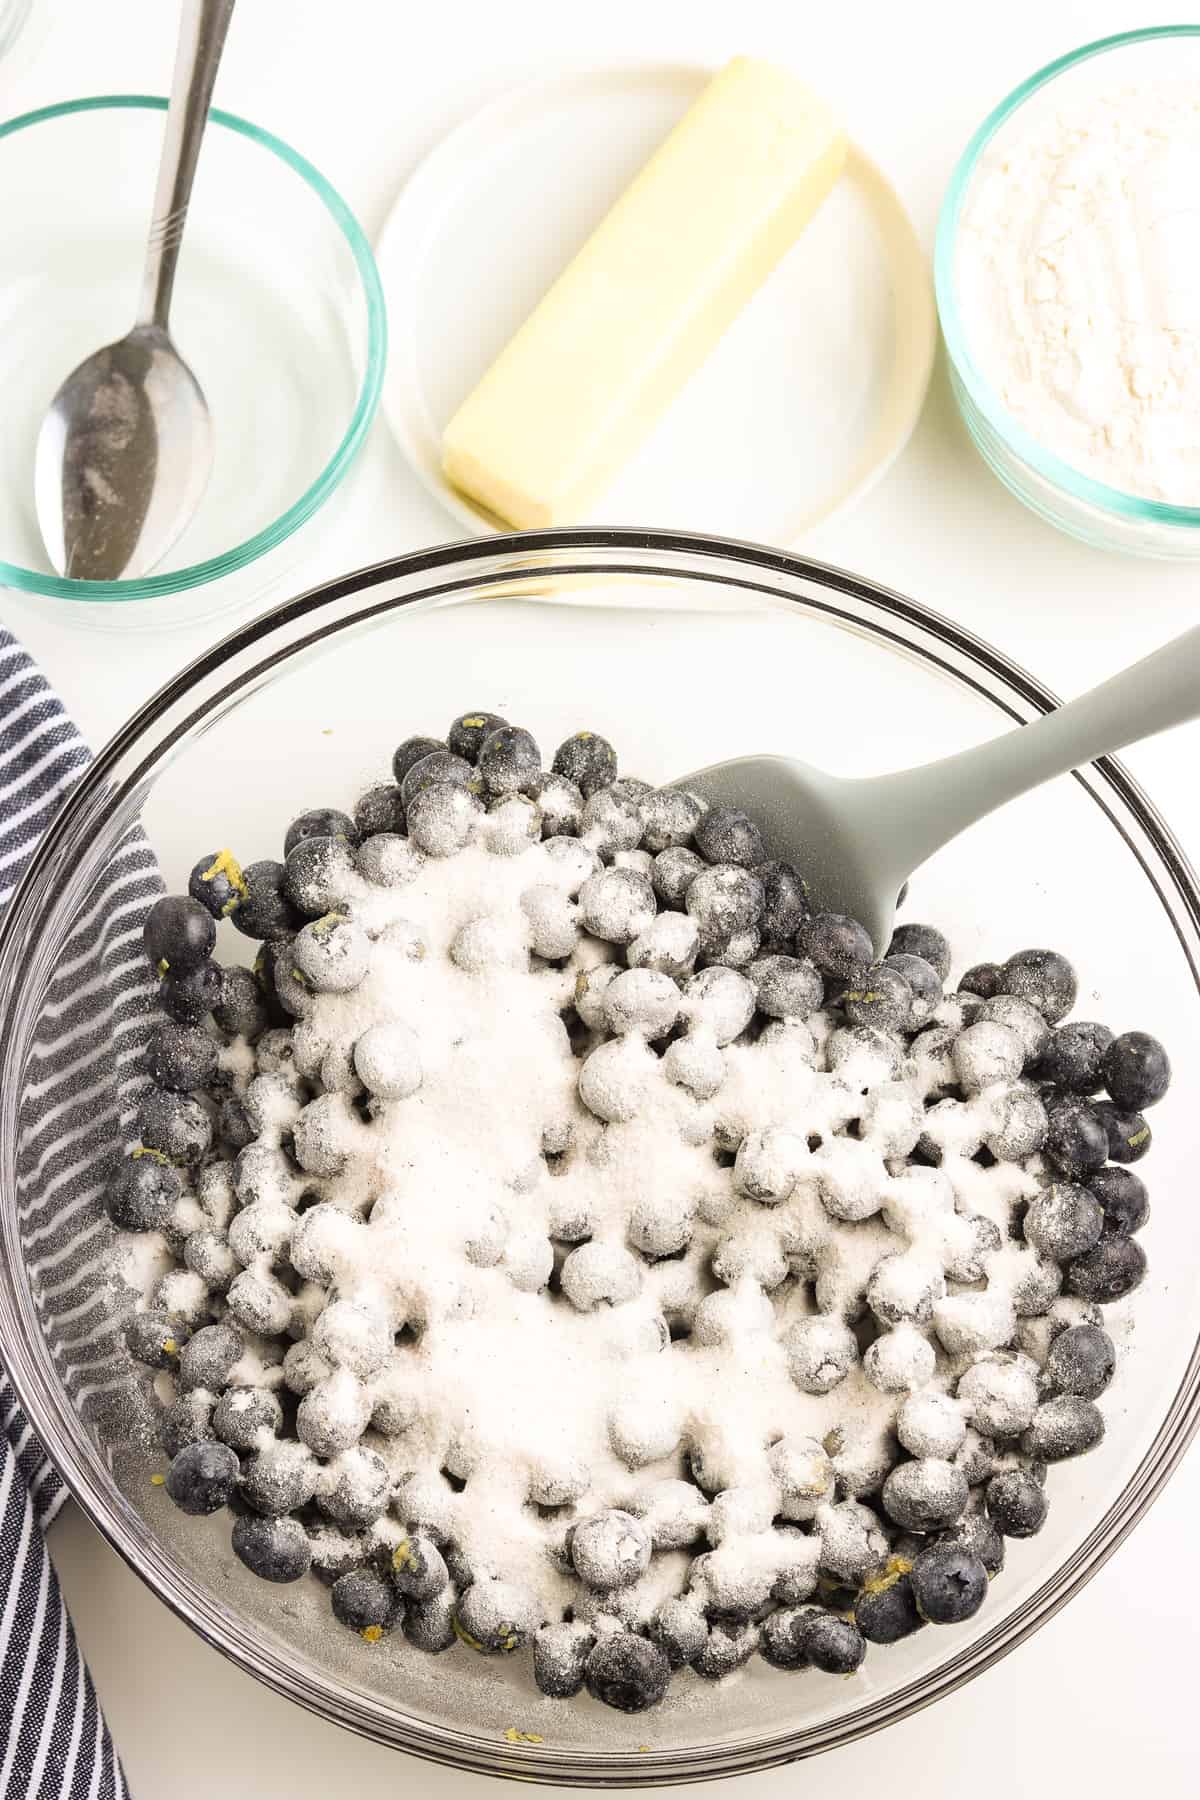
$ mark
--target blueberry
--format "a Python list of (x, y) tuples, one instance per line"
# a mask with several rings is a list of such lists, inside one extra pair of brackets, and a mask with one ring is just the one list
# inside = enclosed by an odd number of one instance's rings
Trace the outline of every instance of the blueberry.
[(218, 1439), (236, 1451), (250, 1453), (258, 1447), (261, 1434), (277, 1435), (283, 1426), (283, 1412), (279, 1401), (271, 1390), (263, 1388), (238, 1388), (230, 1388), (217, 1403), (212, 1416), (212, 1427)]
[(595, 1635), (587, 1625), (578, 1621), (544, 1625), (535, 1634), (533, 1646), (533, 1671), (535, 1682), (541, 1693), (551, 1698), (571, 1699), (583, 1689), (587, 1662), (596, 1642)]
[(239, 863), (228, 848), (213, 852), (199, 861), (193, 868), (189, 877), (188, 888), (189, 895), (205, 907), (216, 920), (229, 917), (237, 910), (245, 893), (245, 881)]
[(843, 1675), (853, 1673), (862, 1663), (866, 1654), (866, 1643), (857, 1625), (850, 1620), (837, 1617), (831, 1613), (810, 1610), (806, 1613), (803, 1628), (803, 1643), (805, 1655), (812, 1666), (826, 1673)]
[(902, 972), (885, 964), (877, 964), (855, 977), (842, 996), (842, 1004), (848, 1019), (855, 1025), (871, 1027), (885, 1032), (902, 1030), (910, 1024), (913, 1008), (913, 991)]
[(182, 1393), (201, 1388), (215, 1392), (225, 1388), (230, 1372), (243, 1354), (244, 1342), (241, 1332), (229, 1323), (205, 1325), (194, 1333), (181, 1352), (179, 1363), (179, 1386)]
[(474, 838), (483, 814), (482, 804), (467, 786), (454, 782), (439, 782), (424, 788), (415, 796), (409, 808), (408, 821), (411, 840), (416, 849), (429, 856), (448, 857), (456, 854)]
[(211, 1012), (220, 1029), (230, 1035), (243, 1037), (252, 1042), (266, 1030), (268, 1019), (261, 989), (252, 971), (239, 965), (220, 971), (220, 990)]
[(167, 1156), (172, 1162), (190, 1164), (199, 1162), (209, 1149), (212, 1139), (212, 1125), (208, 1112), (192, 1097), (151, 1088), (143, 1095), (138, 1108), (137, 1119), (143, 1148)]
[(871, 1643), (888, 1644), (899, 1641), (920, 1629), (923, 1623), (917, 1607), (909, 1574), (890, 1570), (888, 1577), (881, 1582), (869, 1584), (858, 1598), (855, 1607), (855, 1621), (864, 1639)]
[(642, 841), (646, 849), (656, 856), (668, 848), (676, 848), (688, 845), (705, 810), (698, 797), (681, 790), (664, 788), (650, 791), (635, 802), (642, 826)]
[(372, 786), (361, 795), (354, 808), (354, 824), (359, 843), (378, 835), (398, 835), (403, 833), (405, 825), (404, 809), (399, 787), (391, 782)]
[(640, 1713), (658, 1704), (666, 1694), (670, 1679), (670, 1665), (664, 1652), (646, 1639), (626, 1631), (609, 1633), (598, 1641), (588, 1658), (585, 1677), (589, 1693), (597, 1700), (623, 1713)]
[(1103, 1057), (1114, 1040), (1112, 1032), (1102, 1024), (1086, 1021), (1070, 1021), (1052, 1032), (1042, 1049), (1035, 1070), (1036, 1079), (1048, 1082), (1065, 1093), (1085, 1098), (1096, 1093), (1103, 1084), (1101, 1068)]
[(301, 921), (284, 892), (285, 867), (282, 863), (267, 859), (249, 865), (242, 871), (246, 891), (232, 918), (237, 929), (251, 938), (267, 941), (291, 935)]
[(237, 1455), (228, 1446), (212, 1441), (198, 1441), (184, 1447), (174, 1456), (166, 1478), (166, 1491), (179, 1509), (191, 1515), (204, 1516), (219, 1510), (229, 1503), (237, 1489), (240, 1467)]
[(411, 766), (400, 785), (402, 801), (407, 815), (417, 794), (431, 786), (449, 783), (458, 786), (466, 787), (476, 783), (476, 772), (472, 764), (446, 750), (436, 750)]
[[(286, 861), (283, 882), (284, 892), (292, 907), (304, 917), (298, 921), (291, 912), (291, 933), (307, 918), (319, 917), (343, 901), (353, 889), (358, 877), (352, 850), (345, 840), (324, 836), (304, 839), (293, 848)], [(272, 935), (272, 941), (288, 934), (277, 933)]]
[(119, 1166), (109, 1180), (102, 1194), (102, 1203), (113, 1224), (121, 1230), (138, 1232), (163, 1229), (169, 1221), (174, 1207), (182, 1192), (181, 1179), (176, 1169), (161, 1160), (161, 1155), (135, 1155)]
[(1027, 1242), (1047, 1257), (1059, 1262), (1066, 1262), (1085, 1253), (1099, 1240), (1103, 1225), (1103, 1213), (1099, 1203), (1087, 1189), (1069, 1182), (1058, 1182), (1039, 1193), (1030, 1205), (1023, 1220), (1023, 1231)]
[(847, 982), (854, 980), (865, 972), (873, 960), (873, 950), (869, 934), (861, 924), (847, 916), (831, 913), (820, 913), (812, 916), (803, 926), (798, 939), (798, 949), (814, 962), (823, 975)]
[(883, 967), (897, 971), (903, 976), (912, 992), (913, 998), (910, 1028), (922, 1026), (929, 1022), (937, 1008), (941, 1005), (943, 997), (942, 979), (937, 970), (928, 960), (912, 953), (905, 952), (889, 953), (883, 960)]
[(136, 1360), (155, 1369), (174, 1368), (180, 1352), (189, 1337), (187, 1327), (169, 1313), (162, 1310), (151, 1310), (133, 1315), (126, 1328), (125, 1340), (131, 1356)]
[(721, 1618), (713, 1621), (704, 1643), (690, 1665), (699, 1676), (710, 1680), (720, 1680), (746, 1664), (761, 1644), (761, 1632), (758, 1623)]
[(777, 954), (755, 960), (747, 967), (746, 974), (755, 991), (758, 1010), (771, 1019), (805, 1019), (822, 1005), (823, 981), (815, 965), (809, 959)]
[(261, 1449), (248, 1460), (242, 1476), (242, 1496), (256, 1512), (269, 1517), (283, 1516), (307, 1505), (315, 1493), (320, 1465), (300, 1444), (289, 1440), (281, 1440)]
[(584, 800), (581, 790), (564, 776), (551, 773), (542, 773), (532, 793), (542, 817), (542, 834), (545, 839), (577, 835), (581, 828)]
[(507, 721), (499, 715), (486, 711), (478, 710), (464, 714), (455, 719), (448, 730), (446, 744), (452, 753), (473, 764), (477, 762), (484, 742), (491, 732), (507, 725)]
[(951, 964), (951, 948), (945, 936), (933, 926), (916, 923), (905, 923), (896, 927), (886, 953), (886, 959), (903, 954), (920, 958), (933, 967), (942, 983), (949, 977)]
[(186, 1092), (207, 1087), (217, 1071), (218, 1052), (215, 1040), (204, 1031), (195, 1027), (166, 1022), (156, 1028), (148, 1041), (145, 1054), (145, 1068), (150, 1077), (159, 1087), (177, 1092)]
[(1072, 1009), (1077, 995), (1077, 977), (1071, 964), (1058, 952), (1042, 949), (1031, 949), (1018, 952), (1003, 965), (1001, 991), (1025, 1000), (1035, 1007), (1050, 1024), (1055, 1024)]
[(1139, 1112), (1161, 1100), (1169, 1089), (1171, 1075), (1171, 1066), (1165, 1050), (1158, 1040), (1144, 1032), (1134, 1031), (1121, 1034), (1105, 1051), (1102, 1064), (1104, 1084), (1114, 1103), (1125, 1112)]
[(617, 755), (611, 744), (598, 734), (585, 730), (576, 733), (561, 744), (556, 751), (552, 763), (552, 771), (567, 778), (580, 789), (585, 799), (601, 788), (611, 785), (617, 778)]
[[(1104, 1437), (1104, 1419), (1092, 1402), (1071, 1394), (1061, 1394), (1040, 1405), (1020, 1441), (1021, 1453), (1042, 1462), (1056, 1462), (1087, 1452)], [(1130, 1244), (1133, 1240), (1113, 1240)]]
[(1012, 1538), (1028, 1538), (1039, 1532), (1048, 1514), (1048, 1501), (1041, 1485), (1030, 1475), (1021, 1470), (1014, 1469), (1004, 1471), (992, 1477), (986, 1488), (985, 1503), (989, 1517), (1004, 1536)]
[(707, 867), (703, 859), (687, 847), (672, 847), (655, 856), (651, 876), (654, 892), (664, 905), (673, 908), (682, 908), (688, 891), (693, 882)]
[(1149, 1199), (1145, 1184), (1131, 1170), (1118, 1166), (1109, 1165), (1089, 1176), (1088, 1188), (1104, 1212), (1104, 1235), (1131, 1235), (1141, 1229), (1149, 1216)]
[(379, 1454), (361, 1444), (340, 1454), (335, 1465), (337, 1471), (332, 1483), (320, 1492), (317, 1503), (324, 1515), (345, 1530), (359, 1530), (375, 1524), (386, 1511), (393, 1483), (390, 1471)]
[(772, 948), (790, 947), (811, 911), (807, 884), (793, 864), (783, 861), (773, 860), (760, 864), (754, 871), (763, 886), (764, 898), (761, 927), (764, 942)]
[(454, 1616), (456, 1634), (468, 1647), (486, 1655), (508, 1655), (524, 1647), (540, 1622), (536, 1606), (522, 1590), (502, 1581), (477, 1578), (466, 1590), (458, 1602)]
[(392, 1578), (400, 1592), (408, 1598), (419, 1601), (430, 1600), (445, 1589), (450, 1579), (444, 1558), (437, 1546), (427, 1534), (414, 1530), (406, 1535), (393, 1550), (390, 1559)]
[(1047, 1107), (1047, 1129), (1043, 1152), (1053, 1166), (1072, 1181), (1084, 1180), (1104, 1165), (1109, 1155), (1107, 1132), (1091, 1106), (1081, 1100), (1067, 1099)]
[(580, 825), (581, 833), (590, 847), (606, 858), (637, 849), (641, 843), (643, 827), (638, 802), (621, 796), (614, 784), (595, 793), (584, 802)]
[(235, 1521), (231, 1546), (241, 1562), (260, 1579), (280, 1584), (297, 1581), (307, 1574), (312, 1564), (311, 1548), (303, 1526), (292, 1518), (263, 1518), (246, 1514)]
[(920, 1616), (931, 1624), (958, 1624), (973, 1616), (982, 1606), (988, 1588), (988, 1573), (981, 1558), (965, 1547), (950, 1540), (939, 1540), (921, 1551), (915, 1559), (911, 1573), (913, 1593)]
[(586, 1585), (598, 1591), (606, 1591), (626, 1586), (637, 1580), (650, 1565), (651, 1541), (647, 1530), (640, 1520), (620, 1509), (611, 1509), (582, 1520), (573, 1530), (570, 1548), (571, 1560), (577, 1574)]
[(993, 963), (982, 963), (973, 966), (964, 973), (958, 984), (958, 993), (976, 996), (985, 1001), (994, 997), (1002, 991), (1003, 971), (1000, 965)]
[(179, 976), (169, 972), (160, 980), (157, 992), (158, 1005), (177, 1023), (192, 1026), (200, 1024), (216, 1007), (222, 994), (224, 971), (211, 959)]
[(1108, 1155), (1115, 1163), (1128, 1164), (1141, 1160), (1148, 1152), (1152, 1143), (1152, 1130), (1142, 1113), (1127, 1113), (1120, 1110), (1110, 1100), (1092, 1100), (1091, 1107), (1106, 1133), (1108, 1144)]
[(890, 1517), (905, 1530), (923, 1532), (940, 1529), (953, 1524), (965, 1512), (969, 1498), (969, 1486), (962, 1472), (948, 1461), (930, 1457), (897, 1464), (884, 1482), (881, 1497), (884, 1508)]
[(433, 753), (447, 750), (447, 745), (443, 741), (421, 736), (405, 739), (394, 752), (392, 762), (393, 776), (397, 786), (401, 787), (407, 775), (417, 762)]
[(453, 1589), (447, 1588), (443, 1593), (426, 1602), (410, 1602), (406, 1607), (402, 1622), (403, 1635), (413, 1646), (428, 1654), (439, 1654), (453, 1647), (458, 1641), (454, 1623), (455, 1599)]
[(625, 775), (611, 783), (611, 791), (614, 797), (637, 806), (648, 796), (654, 792), (652, 784), (640, 778)]
[(696, 849), (712, 864), (730, 864), (751, 870), (765, 861), (765, 848), (759, 828), (745, 813), (735, 808), (713, 806), (704, 812), (693, 833)]
[(763, 1622), (758, 1652), (773, 1667), (786, 1670), (799, 1669), (808, 1666), (805, 1646), (805, 1628), (808, 1616), (807, 1610), (801, 1607), (786, 1607), (775, 1610)]
[[(942, 1534), (939, 1541), (951, 1543), (977, 1557), (982, 1563), (988, 1575), (996, 1575), (1003, 1569), (1005, 1558), (1004, 1539), (982, 1509), (969, 1512), (948, 1531)], [(986, 1463), (986, 1470), (978, 1476), (979, 1480), (990, 1479), (991, 1461), (989, 1456)], [(964, 1471), (972, 1481), (976, 1480), (975, 1472), (964, 1467)]]
[(1116, 1352), (1112, 1339), (1101, 1327), (1084, 1323), (1060, 1332), (1051, 1345), (1044, 1366), (1044, 1373), (1049, 1383), (1060, 1392), (1086, 1400), (1094, 1399), (1107, 1388), (1115, 1372)]
[(756, 928), (762, 913), (764, 896), (763, 885), (750, 870), (731, 864), (721, 864), (705, 869), (688, 887), (685, 899), (686, 910), (699, 927), (701, 949), (710, 953), (724, 945), (736, 934)]
[(1103, 1304), (1122, 1298), (1136, 1288), (1144, 1278), (1147, 1266), (1145, 1254), (1137, 1240), (1131, 1237), (1115, 1235), (1103, 1237), (1096, 1246), (1068, 1266), (1064, 1284), (1067, 1292), (1083, 1299)]
[(664, 1653), (672, 1669), (688, 1666), (701, 1652), (708, 1637), (708, 1623), (700, 1606), (691, 1597), (680, 1596), (666, 1598), (653, 1613), (649, 1628), (651, 1638)]
[(169, 970), (177, 976), (199, 967), (211, 954), (216, 936), (216, 923), (205, 905), (188, 896), (167, 896), (157, 901), (148, 914), (143, 927), (143, 942), (151, 963), (163, 974)]
[(393, 1585), (368, 1566), (348, 1571), (334, 1582), (330, 1595), (332, 1611), (340, 1623), (373, 1641), (377, 1640), (392, 1629), (397, 1621), (403, 1604)]
[(478, 770), (488, 793), (496, 796), (522, 793), (530, 795), (539, 783), (542, 771), (540, 750), (532, 734), (520, 727), (503, 724), (491, 730), (483, 740), (478, 756)]
[(195, 1390), (173, 1402), (165, 1409), (158, 1421), (159, 1439), (167, 1455), (173, 1459), (187, 1446), (213, 1439), (212, 1421), (214, 1406), (212, 1395), (202, 1390)]

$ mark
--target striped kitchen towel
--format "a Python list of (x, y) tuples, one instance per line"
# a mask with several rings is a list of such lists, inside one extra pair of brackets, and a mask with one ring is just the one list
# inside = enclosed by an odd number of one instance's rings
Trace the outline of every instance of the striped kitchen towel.
[[(62, 1482), (45, 1455), (0, 1368), (0, 1800), (127, 1800), (125, 1779), (41, 1537), (67, 1497)], [(162, 887), (150, 851), (139, 836), (112, 877), (127, 885), (126, 928), (89, 923), (70, 941), (60, 974), (69, 970), (69, 1006), (64, 1003), (58, 1059), (51, 1031), (41, 1036), (44, 1096), (21, 1173), (32, 1190), (32, 1207), (67, 1239), (75, 1227), (62, 1215), (94, 1195), (113, 1128), (110, 980), (118, 986), (141, 961), (140, 933), (135, 922)], [(79, 735), (33, 663), (8, 632), (0, 628), (0, 910), (7, 904), (46, 825), (90, 758)]]

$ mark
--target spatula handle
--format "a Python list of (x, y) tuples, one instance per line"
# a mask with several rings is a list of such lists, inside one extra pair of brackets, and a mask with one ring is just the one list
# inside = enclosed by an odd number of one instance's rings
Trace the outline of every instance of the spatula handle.
[(870, 784), (877, 799), (890, 801), (908, 846), (903, 853), (911, 870), (969, 826), (1003, 804), (1057, 776), (1169, 728), (1200, 717), (1200, 625), (1089, 692), (1025, 726), (933, 764), (877, 779)]

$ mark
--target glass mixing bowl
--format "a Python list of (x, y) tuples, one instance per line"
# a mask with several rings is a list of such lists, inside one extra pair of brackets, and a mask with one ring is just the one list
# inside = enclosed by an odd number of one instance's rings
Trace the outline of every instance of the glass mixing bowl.
[(1005, 98), (978, 127), (955, 168), (940, 212), (935, 249), (935, 288), (954, 395), (968, 429), (986, 463), (1012, 492), (1042, 518), (1091, 545), (1169, 560), (1200, 559), (1200, 506), (1173, 505), (1124, 492), (1087, 476), (1039, 443), (1007, 408), (980, 365), (973, 341), (973, 319), (958, 271), (960, 223), (983, 162), (993, 163), (1046, 117), (1094, 96), (1106, 96), (1143, 83), (1195, 83), (1200, 76), (1200, 24), (1142, 28), (1089, 43), (1040, 69)]
[(363, 442), (379, 400), (386, 354), (386, 312), (371, 248), (346, 203), (308, 160), (272, 134), (219, 108), (211, 111), (191, 201), (171, 319), (173, 337), (200, 382), (214, 418), (213, 472), (197, 514), (157, 570), (140, 579), (96, 582), (63, 579), (52, 570), (33, 508), (34, 447), (42, 418), (62, 379), (92, 350), (123, 335), (133, 324), (167, 101), (153, 96), (115, 94), (55, 104), (0, 123), (0, 184), (5, 194), (5, 229), (0, 246), (0, 369), (8, 401), (0, 454), (0, 584), (59, 608), (81, 623), (160, 625), (201, 617), (267, 591), (305, 554), (305, 537), (294, 535), (334, 495)]
[(484, 706), (526, 723), (547, 746), (584, 724), (613, 737), (626, 767), (656, 781), (746, 750), (788, 752), (847, 775), (938, 756), (1045, 712), (1053, 698), (1029, 676), (952, 623), (867, 582), (775, 551), (698, 538), (612, 530), (493, 539), (415, 554), (323, 586), (236, 632), (159, 692), (94, 761), (41, 845), (0, 936), (0, 1353), (35, 1426), (85, 1512), (138, 1573), (210, 1643), (290, 1698), (384, 1743), (474, 1771), (568, 1784), (641, 1786), (760, 1769), (846, 1741), (938, 1699), (1010, 1650), (1077, 1592), (1156, 1497), (1196, 1427), (1200, 1390), (1195, 1297), (1200, 1279), (1200, 1218), (1193, 1203), (1194, 1140), (1184, 1091), (1200, 1061), (1200, 891), (1169, 831), (1118, 763), (1105, 762), (1019, 801), (968, 833), (915, 876), (906, 915), (950, 926), (959, 966), (1036, 942), (1064, 947), (1081, 970), (1081, 1014), (1159, 1034), (1176, 1060), (1176, 1091), (1155, 1111), (1148, 1283), (1136, 1295), (1136, 1333), (1110, 1308), (1112, 1328), (1127, 1336), (1099, 1450), (1050, 1471), (1050, 1520), (1039, 1537), (1016, 1544), (981, 1613), (965, 1628), (930, 1628), (896, 1647), (875, 1649), (851, 1680), (781, 1674), (760, 1663), (723, 1686), (687, 1679), (660, 1710), (631, 1721), (587, 1701), (560, 1706), (535, 1694), (523, 1659), (425, 1658), (394, 1635), (372, 1649), (332, 1622), (324, 1589), (264, 1585), (231, 1557), (228, 1521), (184, 1518), (148, 1479), (163, 1459), (128, 1442), (133, 1377), (97, 1349), (130, 1298), (119, 1286), (83, 1280), (104, 1235), (92, 1191), (78, 1207), (79, 1253), (53, 1252), (30, 1222), (30, 1169), (42, 1201), (57, 1177), (33, 1065), (48, 1029), (48, 985), (120, 842), (139, 818), (175, 890), (199, 854), (226, 843), (248, 859), (275, 853), (284, 822), (304, 806), (345, 803), (386, 772), (392, 746), (410, 733), (439, 733), (463, 707)]

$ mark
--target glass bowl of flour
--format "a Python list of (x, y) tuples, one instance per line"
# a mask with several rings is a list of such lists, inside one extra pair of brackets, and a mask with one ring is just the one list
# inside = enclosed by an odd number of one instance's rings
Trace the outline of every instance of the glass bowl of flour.
[(1200, 25), (1127, 32), (1086, 46), (1043, 68), (1006, 98), (979, 127), (956, 168), (939, 221), (935, 260), (937, 296), (955, 395), (972, 437), (994, 473), (1039, 516), (1093, 545), (1163, 558), (1200, 557), (1200, 234), (1196, 229), (1195, 196), (1200, 186)]
[[(643, 1786), (766, 1768), (850, 1740), (938, 1699), (1012, 1649), (1076, 1592), (1133, 1526), (1169, 1476), (1200, 1419), (1200, 1348), (1193, 1300), (1200, 1278), (1188, 1072), (1200, 1065), (1200, 890), (1164, 823), (1117, 763), (1105, 763), (1025, 798), (978, 826), (919, 873), (903, 916), (938, 923), (953, 940), (956, 971), (1031, 943), (1060, 947), (1080, 972), (1080, 1015), (1146, 1028), (1171, 1048), (1176, 1087), (1154, 1114), (1147, 1282), (1104, 1319), (1119, 1341), (1118, 1375), (1104, 1399), (1108, 1435), (1089, 1455), (1051, 1470), (1049, 1522), (1034, 1539), (1015, 1541), (977, 1616), (876, 1649), (849, 1679), (771, 1669), (760, 1658), (719, 1684), (683, 1675), (655, 1710), (628, 1718), (583, 1697), (563, 1704), (536, 1692), (525, 1657), (480, 1657), (464, 1646), (430, 1658), (395, 1632), (375, 1645), (337, 1624), (315, 1576), (281, 1588), (255, 1578), (231, 1554), (229, 1519), (185, 1517), (164, 1494), (146, 1376), (119, 1351), (133, 1292), (113, 1276), (93, 1165), (116, 1141), (131, 1020), (129, 986), (80, 988), (72, 938), (108, 931), (116, 972), (150, 902), (139, 823), (170, 891), (183, 891), (198, 854), (218, 843), (270, 855), (285, 821), (312, 804), (344, 806), (387, 773), (393, 748), (411, 734), (438, 734), (471, 704), (522, 722), (548, 747), (584, 724), (617, 744), (626, 770), (655, 783), (745, 751), (789, 753), (850, 776), (932, 759), (1043, 713), (1053, 700), (1032, 678), (956, 626), (871, 583), (773, 551), (663, 533), (534, 533), (417, 553), (326, 585), (245, 626), (162, 689), (95, 760), (48, 833), (0, 934), (0, 1356), (34, 1425), (90, 1519), (149, 1585), (207, 1641), (284, 1695), (379, 1742), (468, 1770), (564, 1784)], [(102, 1087), (91, 1126), (64, 1143), (45, 1102), (48, 1047), (61, 1068), (64, 1005), (77, 1025), (79, 1068)]]

